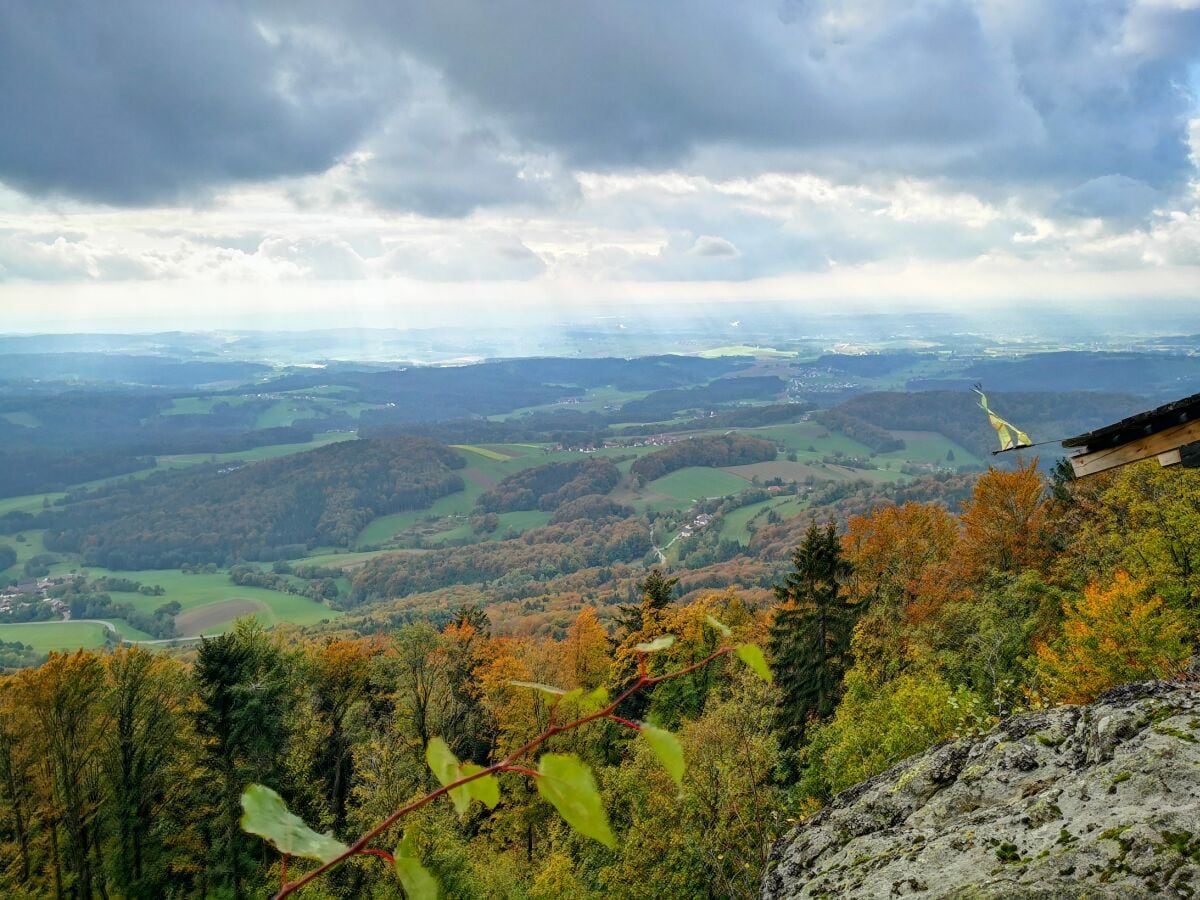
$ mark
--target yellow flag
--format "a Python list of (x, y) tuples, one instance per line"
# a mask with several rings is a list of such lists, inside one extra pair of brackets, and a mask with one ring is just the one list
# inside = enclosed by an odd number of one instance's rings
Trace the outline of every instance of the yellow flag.
[[(988, 416), (990, 424), (995, 430), (1000, 442), (1002, 451), (1033, 445), (1027, 434), (994, 413), (990, 410), (986, 396), (978, 386), (973, 389), (980, 397), (979, 404)], [(1016, 440), (1013, 439), (1013, 432), (1016, 436)]]

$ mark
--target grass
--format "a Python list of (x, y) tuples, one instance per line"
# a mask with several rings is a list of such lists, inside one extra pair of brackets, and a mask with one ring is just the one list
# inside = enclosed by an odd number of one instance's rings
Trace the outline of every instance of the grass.
[(200, 453), (163, 456), (159, 457), (159, 468), (183, 468), (212, 461), (217, 463), (234, 462), (251, 462), (294, 454), (318, 448), (338, 441), (355, 439), (356, 435), (348, 432), (325, 432), (314, 435), (313, 441), (303, 443), (267, 445), (243, 451), (217, 454)]
[(714, 358), (730, 356), (749, 356), (759, 358), (795, 358), (799, 353), (792, 351), (782, 351), (774, 348), (746, 345), (726, 345), (702, 351), (694, 355), (704, 358)]
[(800, 422), (800, 423), (739, 430), (754, 436), (780, 442), (787, 450), (796, 451), (799, 457), (802, 453), (818, 458), (825, 455), (831, 455), (839, 451), (847, 456), (865, 458), (870, 455), (870, 450), (866, 446), (839, 433), (830, 431), (817, 422)]
[(456, 449), (480, 455), (488, 459), (499, 461), (506, 461), (514, 457), (486, 447), (474, 445), (450, 445)]
[(757, 520), (760, 525), (765, 522), (766, 515), (770, 509), (777, 509), (789, 501), (796, 499), (791, 497), (778, 497), (741, 507), (721, 517), (717, 522), (721, 538), (736, 540), (744, 545), (748, 544), (752, 535), (749, 526), (751, 522)]
[[(107, 575), (129, 578), (149, 586), (160, 585), (166, 592), (158, 597), (124, 592), (113, 595), (115, 600), (126, 603), (143, 612), (151, 612), (168, 602), (177, 601), (185, 612), (233, 600), (253, 601), (259, 604), (258, 619), (266, 625), (289, 623), (307, 625), (338, 617), (340, 613), (309, 598), (262, 588), (237, 585), (231, 582), (226, 571), (210, 574), (192, 574), (174, 570), (139, 570), (115, 572), (91, 566), (86, 570), (92, 578)], [(232, 613), (225, 621), (215, 623), (212, 630), (217, 630), (238, 617)]]
[(675, 471), (650, 483), (646, 486), (656, 493), (676, 500), (694, 500), (704, 498), (719, 497), (738, 493), (749, 487), (746, 480), (719, 469), (700, 467), (688, 467)]
[(35, 652), (44, 654), (54, 650), (94, 649), (104, 646), (106, 642), (106, 628), (101, 624), (86, 622), (52, 621), (47, 622), (0, 625), (0, 641), (16, 641), (31, 646)]
[[(880, 461), (904, 461), (919, 464), (927, 464), (954, 468), (966, 465), (984, 465), (983, 461), (965, 448), (936, 432), (893, 431), (894, 435), (904, 440), (906, 445), (905, 449), (877, 455), (876, 459)], [(947, 460), (948, 453), (953, 453), (954, 460)]]

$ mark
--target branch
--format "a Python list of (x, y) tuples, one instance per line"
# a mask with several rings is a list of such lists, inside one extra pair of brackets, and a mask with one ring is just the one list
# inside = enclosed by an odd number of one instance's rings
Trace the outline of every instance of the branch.
[(735, 647), (723, 646), (698, 662), (675, 672), (653, 677), (646, 673), (645, 654), (639, 653), (639, 679), (603, 708), (570, 722), (558, 725), (552, 724), (539, 734), (498, 762), (430, 792), (397, 810), (362, 836), (339, 855), (294, 881), (283, 885), (273, 900), (282, 900), (323, 874), (356, 854), (363, 853), (382, 855), (382, 851), (369, 850), (366, 846), (406, 815), (459, 787), (477, 779), (504, 771), (519, 771), (525, 774), (538, 775), (533, 771), (513, 764), (556, 735), (600, 719), (614, 718), (613, 713), (629, 697), (646, 687), (689, 674), (717, 659), (734, 652)]

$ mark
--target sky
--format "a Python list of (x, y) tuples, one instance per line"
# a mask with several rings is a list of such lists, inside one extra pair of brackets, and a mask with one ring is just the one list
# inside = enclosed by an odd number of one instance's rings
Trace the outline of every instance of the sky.
[(806, 309), (968, 308), (1017, 302), (1086, 308), (1091, 303), (1200, 304), (1200, 0), (773, 1), (574, 0), (373, 0), (161, 3), (113, 0), (107, 3), (3, 3), (0, 14), (0, 331), (459, 324), (476, 327), (528, 313), (552, 318), (623, 303), (687, 310), (688, 303), (775, 301)]

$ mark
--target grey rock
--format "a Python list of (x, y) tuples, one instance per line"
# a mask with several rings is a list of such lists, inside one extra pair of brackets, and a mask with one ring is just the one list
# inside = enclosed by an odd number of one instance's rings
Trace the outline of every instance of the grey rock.
[(1200, 894), (1200, 688), (1187, 683), (1149, 682), (1115, 688), (1090, 705), (1061, 707), (1006, 719), (988, 733), (938, 745), (841, 794), (775, 844), (762, 889), (763, 900), (802, 898), (1028, 898), (1190, 897)]

